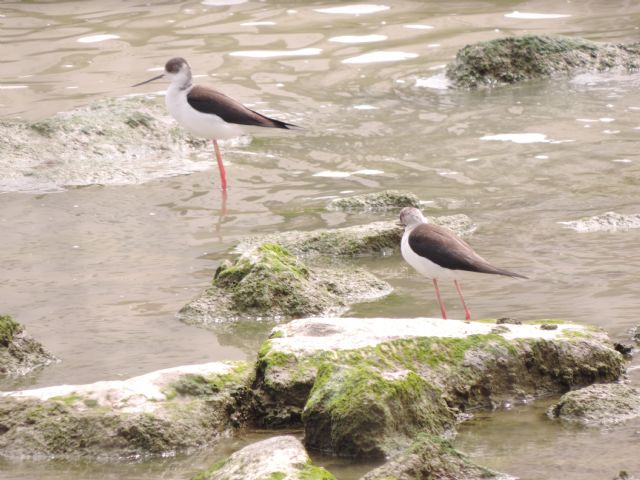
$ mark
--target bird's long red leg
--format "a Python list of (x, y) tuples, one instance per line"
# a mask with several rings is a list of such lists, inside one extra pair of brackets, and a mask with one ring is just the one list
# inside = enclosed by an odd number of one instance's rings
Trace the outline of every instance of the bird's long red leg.
[(465, 318), (468, 322), (471, 318), (471, 314), (470, 311), (467, 306), (465, 301), (458, 281), (455, 278), (454, 283), (461, 300), (463, 307), (465, 311)]
[(442, 317), (445, 321), (447, 318), (445, 309), (441, 296), (437, 281), (434, 277), (433, 279), (432, 279), (436, 294), (439, 304), (442, 316)]
[(223, 191), (227, 190), (226, 174), (222, 159), (220, 150), (217, 141), (213, 139), (213, 143), (217, 161), (219, 169), (221, 181), (221, 187)]

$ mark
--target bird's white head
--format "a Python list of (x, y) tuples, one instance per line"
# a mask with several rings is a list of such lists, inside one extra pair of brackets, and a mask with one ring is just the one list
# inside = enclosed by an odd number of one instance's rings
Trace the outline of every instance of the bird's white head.
[(406, 228), (411, 228), (415, 226), (424, 223), (428, 222), (419, 209), (412, 207), (404, 207), (400, 212), (400, 224)]
[(187, 88), (191, 85), (192, 79), (191, 69), (188, 63), (184, 58), (177, 57), (171, 59), (165, 64), (164, 73), (145, 81), (139, 83), (131, 86), (134, 87), (148, 83), (165, 77), (169, 79), (173, 84), (178, 85), (181, 90)]

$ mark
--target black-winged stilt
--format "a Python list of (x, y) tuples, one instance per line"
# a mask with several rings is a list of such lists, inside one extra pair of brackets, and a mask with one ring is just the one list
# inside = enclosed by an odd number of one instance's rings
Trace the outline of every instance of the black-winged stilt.
[(210, 87), (199, 85), (193, 85), (191, 69), (187, 61), (183, 58), (178, 57), (171, 59), (167, 62), (163, 73), (148, 80), (132, 85), (136, 87), (166, 77), (172, 82), (166, 93), (166, 106), (172, 116), (187, 130), (194, 135), (212, 140), (220, 173), (222, 190), (226, 191), (227, 185), (226, 174), (217, 140), (233, 138), (245, 133), (247, 127), (259, 127), (289, 129), (296, 125), (267, 117), (246, 107), (237, 101)]
[(404, 259), (418, 272), (432, 280), (441, 311), (443, 320), (447, 318), (437, 281), (439, 279), (453, 279), (457, 291), (460, 297), (465, 313), (466, 320), (470, 320), (471, 314), (464, 299), (457, 276), (458, 271), (466, 271), (501, 275), (527, 279), (523, 275), (493, 266), (480, 256), (465, 242), (445, 227), (429, 224), (418, 208), (406, 207), (400, 211), (400, 222), (405, 228), (401, 243), (401, 253)]

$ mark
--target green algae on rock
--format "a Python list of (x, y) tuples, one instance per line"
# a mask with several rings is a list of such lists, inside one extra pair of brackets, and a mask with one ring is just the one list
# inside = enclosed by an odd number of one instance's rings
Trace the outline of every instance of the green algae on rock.
[(619, 424), (634, 418), (640, 417), (640, 390), (629, 385), (616, 383), (596, 384), (566, 393), (560, 399), (558, 403), (549, 408), (548, 413), (549, 417), (559, 419), (565, 422), (588, 426), (609, 426)]
[(514, 83), (527, 80), (586, 72), (601, 72), (616, 69), (633, 72), (640, 68), (640, 43), (620, 45), (596, 43), (583, 39), (558, 36), (534, 35), (502, 38), (469, 45), (458, 51), (455, 60), (447, 66), (446, 76), (457, 88), (472, 88)]
[(24, 328), (9, 315), (0, 315), (0, 376), (4, 375), (12, 377), (16, 376), (23, 375), (37, 368), (45, 366), (57, 360), (54, 356), (47, 351), (41, 344), (28, 335)]
[(485, 468), (474, 463), (462, 453), (458, 451), (444, 438), (424, 433), (417, 435), (410, 447), (391, 458), (388, 462), (366, 474), (361, 480), (455, 480), (474, 480), (487, 479), (506, 480), (515, 478)]
[(185, 366), (162, 370), (122, 381), (109, 381), (83, 385), (64, 385), (31, 390), (0, 393), (0, 456), (16, 458), (57, 458), (130, 459), (153, 455), (167, 455), (182, 451), (189, 451), (206, 446), (235, 428), (238, 422), (233, 417), (236, 399), (252, 380), (253, 372), (245, 362), (234, 362)]
[[(538, 324), (506, 325), (500, 334), (492, 333), (495, 324), (421, 318), (413, 319), (349, 318), (316, 318), (297, 320), (278, 327), (259, 353), (254, 391), (255, 399), (251, 416), (259, 427), (278, 427), (304, 424), (306, 446), (339, 455), (379, 458), (396, 453), (411, 442), (415, 433), (405, 422), (411, 420), (427, 432), (440, 434), (452, 429), (456, 412), (472, 408), (493, 408), (507, 402), (556, 393), (597, 382), (617, 380), (623, 370), (623, 359), (613, 348), (603, 332), (573, 324), (558, 324), (558, 330), (541, 330)], [(579, 336), (566, 334), (579, 331)]]
[(0, 156), (10, 168), (0, 170), (0, 190), (5, 182), (12, 189), (33, 189), (48, 185), (52, 188), (74, 185), (138, 183), (157, 176), (161, 171), (167, 176), (197, 170), (184, 156), (190, 151), (198, 151), (205, 147), (207, 141), (192, 138), (170, 118), (163, 103), (157, 96), (137, 96), (104, 99), (84, 107), (66, 112), (61, 112), (40, 121), (32, 122), (21, 120), (0, 120)]
[(216, 463), (209, 469), (195, 476), (191, 480), (335, 480), (334, 476), (326, 470), (313, 464), (300, 441), (291, 435), (278, 436), (254, 443), (236, 452), (229, 457)]
[(319, 367), (317, 376), (302, 414), (302, 422), (306, 425), (305, 444), (315, 450), (333, 452), (341, 456), (354, 457), (383, 458), (389, 453), (406, 447), (411, 438), (421, 432), (428, 432), (441, 435), (452, 429), (455, 423), (455, 415), (442, 398), (441, 391), (414, 372), (406, 369), (381, 371), (373, 365), (351, 366), (324, 364)]
[(368, 272), (358, 269), (325, 269), (308, 267), (280, 245), (272, 243), (264, 243), (241, 255), (233, 264), (227, 263), (220, 266), (216, 272), (212, 286), (180, 310), (178, 315), (185, 323), (214, 327), (222, 323), (237, 321), (250, 318), (265, 321), (272, 321), (341, 312), (347, 309), (348, 304), (378, 298), (390, 293), (391, 287)]
[(386, 190), (381, 192), (375, 192), (333, 199), (327, 204), (327, 210), (334, 211), (349, 211), (372, 212), (379, 212), (393, 210), (398, 210), (404, 207), (420, 207), (420, 202), (417, 196), (412, 193), (393, 190)]
[[(322, 229), (310, 231), (293, 231), (246, 238), (236, 248), (237, 252), (242, 253), (254, 249), (257, 245), (267, 242), (275, 243), (283, 246), (293, 254), (302, 256), (353, 257), (384, 255), (399, 248), (403, 230), (395, 221), (381, 221), (362, 225), (333, 229)], [(450, 216), (428, 217), (429, 221), (435, 224), (444, 226), (452, 230), (458, 235), (467, 236), (473, 233), (476, 227), (468, 216), (460, 214)]]

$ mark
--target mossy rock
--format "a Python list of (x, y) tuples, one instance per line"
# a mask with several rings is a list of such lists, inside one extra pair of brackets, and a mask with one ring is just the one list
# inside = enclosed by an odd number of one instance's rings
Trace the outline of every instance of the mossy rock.
[(302, 419), (305, 426), (305, 443), (310, 449), (332, 452), (340, 456), (384, 459), (388, 454), (407, 446), (408, 441), (420, 432), (429, 432), (433, 434), (443, 434), (455, 425), (455, 415), (442, 398), (442, 392), (413, 371), (407, 370), (390, 371), (370, 365), (348, 366), (337, 366), (325, 363), (319, 368), (314, 385), (302, 414)]
[(239, 257), (234, 263), (225, 263), (218, 268), (211, 287), (179, 311), (179, 317), (187, 323), (217, 328), (224, 323), (250, 319), (275, 322), (290, 319), (345, 311), (350, 303), (378, 298), (390, 293), (391, 287), (368, 272), (358, 269), (332, 270), (308, 267), (280, 244), (264, 243)]
[[(394, 221), (380, 221), (367, 224), (334, 229), (321, 229), (310, 231), (292, 231), (247, 238), (240, 242), (235, 251), (242, 253), (251, 251), (258, 245), (265, 243), (276, 243), (284, 247), (293, 254), (308, 257), (350, 257), (381, 256), (399, 249), (403, 228)], [(429, 222), (447, 227), (462, 236), (467, 236), (473, 233), (476, 227), (468, 216), (461, 214), (428, 218)]]
[(527, 80), (586, 72), (601, 72), (613, 69), (619, 69), (630, 72), (637, 71), (640, 66), (640, 43), (624, 45), (601, 44), (578, 38), (540, 35), (527, 35), (518, 37), (509, 37), (492, 40), (466, 46), (457, 53), (455, 60), (447, 66), (446, 75), (456, 88), (472, 88), (514, 83)]
[(628, 384), (610, 383), (606, 384), (597, 384), (569, 392), (563, 395), (557, 403), (548, 409), (549, 417), (567, 422), (584, 426), (609, 426), (623, 423), (629, 420), (640, 417), (640, 390)]
[(404, 451), (396, 455), (383, 465), (366, 474), (361, 480), (465, 480), (498, 479), (505, 480), (515, 478), (492, 471), (476, 464), (463, 454), (455, 449), (447, 440), (441, 437), (426, 433), (421, 433), (416, 436), (411, 446)]
[(0, 456), (11, 458), (49, 458), (72, 459), (86, 458), (95, 460), (136, 459), (152, 456), (164, 456), (203, 448), (242, 425), (243, 419), (239, 413), (238, 402), (242, 403), (253, 377), (253, 370), (244, 361), (230, 364), (214, 363), (163, 370), (123, 381), (109, 381), (86, 385), (49, 387), (32, 391), (4, 392), (0, 395)]
[(28, 335), (22, 326), (9, 315), (0, 315), (0, 376), (4, 375), (12, 377), (23, 375), (28, 373), (37, 368), (43, 367), (58, 360), (50, 353), (38, 342)]
[(334, 476), (326, 470), (313, 464), (299, 440), (291, 435), (274, 437), (248, 445), (226, 458), (219, 461), (208, 469), (193, 477), (192, 480), (335, 480)]
[(327, 205), (327, 210), (334, 211), (365, 212), (373, 212), (398, 211), (404, 207), (420, 207), (420, 202), (417, 196), (413, 193), (394, 190), (386, 190), (381, 192), (375, 192), (333, 199)]
[[(503, 404), (527, 400), (599, 382), (616, 380), (623, 373), (624, 361), (603, 332), (569, 323), (559, 323), (556, 331), (541, 330), (539, 324), (505, 325), (500, 333), (491, 332), (496, 324), (433, 319), (316, 318), (297, 320), (278, 327), (259, 352), (254, 390), (254, 399), (249, 416), (257, 427), (292, 427), (304, 424), (306, 446), (337, 455), (378, 458), (396, 453), (409, 443), (418, 430), (441, 434), (454, 428), (454, 414), (476, 408), (494, 409)], [(579, 331), (582, 335), (566, 335)]]
[[(0, 120), (0, 156), (3, 160), (0, 170), (0, 176), (9, 184), (11, 189), (49, 189), (75, 185), (138, 183), (158, 175), (174, 175), (178, 172), (190, 171), (188, 164), (189, 152), (199, 152), (209, 147), (206, 140), (193, 138), (170, 117), (165, 106), (158, 96), (139, 96), (102, 99), (92, 104), (35, 121), (26, 121), (19, 119)], [(156, 166), (152, 170), (151, 162)]]

